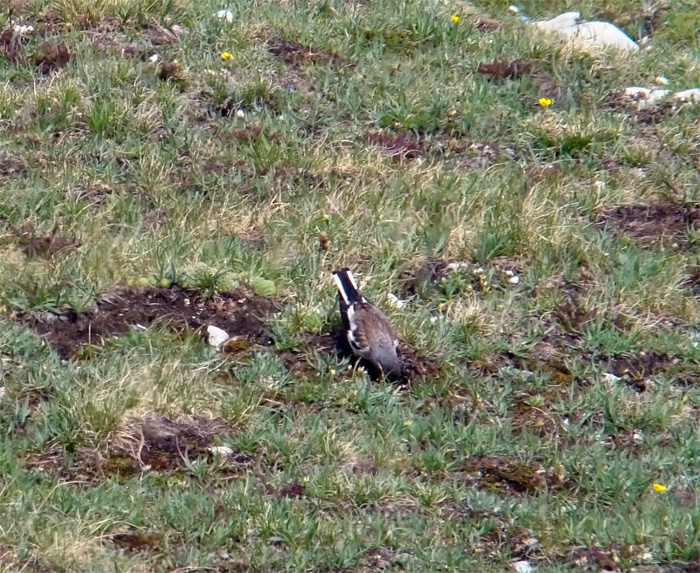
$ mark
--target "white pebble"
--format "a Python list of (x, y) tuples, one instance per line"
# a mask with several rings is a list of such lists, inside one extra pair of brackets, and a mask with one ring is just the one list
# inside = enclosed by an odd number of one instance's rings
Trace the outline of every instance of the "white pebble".
[(516, 275), (509, 278), (509, 283), (515, 285), (519, 284), (520, 280), (520, 277)]
[(662, 76), (657, 76), (655, 79), (656, 83), (662, 85), (668, 85), (669, 81), (666, 77)]
[(513, 567), (517, 573), (531, 573), (535, 571), (534, 566), (529, 562), (525, 560), (521, 560), (513, 563)]
[(508, 11), (515, 14), (519, 13), (519, 11), (520, 11), (518, 7), (514, 5), (510, 5), (508, 8)]
[(229, 338), (229, 334), (222, 329), (212, 325), (207, 326), (207, 340), (208, 344), (217, 350), (220, 350), (223, 345)]
[(216, 12), (216, 17), (220, 19), (225, 20), (229, 23), (232, 23), (234, 19), (234, 15), (231, 11), (222, 9)]
[(407, 301), (402, 300), (392, 293), (388, 293), (387, 296), (390, 305), (394, 307), (399, 309), (404, 307), (406, 305)]
[(17, 35), (21, 36), (28, 35), (34, 32), (34, 27), (30, 25), (19, 25), (15, 24), (13, 27), (13, 32)]
[(206, 449), (215, 455), (227, 456), (231, 455), (235, 453), (234, 449), (228, 446), (213, 446)]
[(239, 118), (245, 118), (245, 112), (243, 109), (239, 109), (238, 111), (237, 109), (236, 116)]
[(617, 376), (611, 373), (604, 373), (601, 378), (604, 382), (611, 383), (611, 384), (616, 382), (620, 380), (620, 377)]
[(154, 63), (158, 61), (159, 57), (159, 55), (158, 54), (154, 54), (148, 58), (150, 62)]

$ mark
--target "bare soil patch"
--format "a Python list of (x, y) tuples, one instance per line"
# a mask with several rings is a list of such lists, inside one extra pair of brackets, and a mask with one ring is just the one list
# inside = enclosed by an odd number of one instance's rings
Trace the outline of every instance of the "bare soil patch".
[(480, 63), (477, 68), (477, 72), (488, 76), (494, 79), (510, 79), (529, 74), (534, 67), (531, 61), (521, 59), (512, 61), (497, 60), (489, 64)]
[(51, 42), (45, 42), (38, 49), (34, 56), (34, 63), (39, 69), (42, 74), (48, 74), (65, 66), (70, 60), (72, 55), (67, 48), (63, 44)]
[[(222, 439), (234, 435), (234, 430), (223, 420), (197, 416), (185, 417), (173, 422), (163, 417), (151, 416), (143, 419), (129, 421), (121, 432), (111, 439), (103, 450), (79, 448), (70, 455), (62, 451), (53, 451), (47, 454), (33, 453), (24, 458), (26, 467), (58, 475), (61, 479), (94, 485), (114, 476), (123, 479), (149, 472), (169, 474), (180, 470), (199, 458), (213, 459), (218, 456), (220, 472), (233, 473), (247, 469), (252, 461), (249, 456), (231, 449), (225, 454), (216, 454), (211, 448)], [(125, 544), (131, 538), (125, 538)]]
[(380, 132), (375, 132), (367, 135), (367, 140), (370, 144), (379, 146), (387, 152), (395, 162), (402, 163), (407, 160), (415, 159), (423, 155), (424, 151), (420, 143), (407, 137), (407, 135), (402, 133), (395, 136), (393, 135)]
[(650, 351), (635, 352), (612, 356), (606, 361), (601, 361), (605, 366), (605, 371), (618, 377), (639, 392), (645, 391), (648, 387), (652, 377), (661, 374), (665, 374), (674, 378), (674, 382), (679, 385), (687, 386), (700, 384), (700, 366), (663, 353)]
[(20, 319), (46, 338), (64, 359), (75, 357), (82, 345), (89, 344), (102, 344), (105, 339), (126, 333), (130, 327), (137, 325), (145, 327), (154, 323), (164, 323), (177, 330), (200, 329), (212, 324), (227, 331), (231, 336), (243, 337), (253, 344), (270, 344), (271, 340), (264, 323), (265, 317), (279, 309), (274, 301), (255, 295), (245, 288), (207, 298), (197, 292), (176, 285), (169, 288), (119, 288), (99, 302), (96, 310), (81, 313), (69, 312), (61, 314), (46, 311), (38, 316), (24, 314)]
[(632, 205), (619, 207), (605, 212), (599, 220), (599, 224), (616, 235), (626, 236), (638, 242), (646, 244), (657, 244), (665, 240), (685, 243), (687, 239), (687, 230), (695, 229), (700, 217), (700, 206), (665, 201), (641, 205)]
[(25, 161), (22, 156), (14, 154), (12, 155), (3, 156), (0, 160), (0, 180), (12, 177), (18, 177), (26, 174), (28, 169)]
[(74, 250), (81, 245), (73, 240), (63, 238), (58, 235), (58, 226), (56, 225), (48, 235), (37, 235), (32, 223), (26, 223), (17, 228), (12, 229), (12, 234), (16, 236), (21, 247), (27, 257), (42, 257), (47, 258), (59, 253)]
[(564, 485), (562, 479), (554, 473), (546, 470), (537, 464), (526, 464), (514, 461), (498, 456), (474, 456), (465, 461), (462, 471), (457, 474), (465, 480), (472, 482), (477, 487), (501, 494), (520, 495), (532, 495), (544, 490), (551, 491), (561, 489)]
[(337, 61), (343, 63), (348, 61), (345, 58), (332, 51), (306, 46), (296, 42), (274, 41), (268, 46), (268, 52), (273, 55), (281, 58), (286, 64), (299, 67), (311, 64), (326, 63), (333, 61)]
[(426, 293), (433, 289), (442, 291), (446, 294), (455, 294), (458, 290), (477, 292), (493, 288), (506, 288), (519, 283), (519, 279), (514, 279), (521, 271), (521, 264), (519, 260), (513, 257), (494, 257), (483, 266), (472, 260), (460, 260), (444, 261), (440, 259), (428, 258), (420, 262), (416, 267), (409, 269), (403, 273), (401, 279), (403, 284), (400, 290), (402, 297), (406, 298)]

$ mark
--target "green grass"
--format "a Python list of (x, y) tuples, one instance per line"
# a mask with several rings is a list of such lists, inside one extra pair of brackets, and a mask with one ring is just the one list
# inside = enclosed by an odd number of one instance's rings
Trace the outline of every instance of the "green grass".
[[(691, 280), (700, 263), (693, 207), (700, 199), (698, 107), (663, 111), (653, 122), (616, 103), (614, 90), (667, 76), (671, 90), (696, 87), (699, 38), (695, 1), (640, 3), (624, 0), (518, 4), (533, 19), (579, 8), (586, 19), (612, 19), (636, 40), (650, 34), (649, 46), (635, 56), (588, 54), (532, 34), (503, 2), (233, 2), (231, 24), (212, 15), (223, 6), (208, 0), (14, 0), (0, 11), (0, 28), (29, 23), (37, 29), (16, 45), (0, 42), (0, 380), (0, 568), (10, 571), (439, 571), (509, 571), (515, 561), (528, 560), (540, 571), (597, 570), (613, 560), (621, 571), (681, 571), (698, 561), (700, 444), (697, 412), (700, 405), (699, 304)], [(174, 328), (157, 321), (83, 348), (68, 361), (30, 326), (32, 320), (93, 312), (120, 287), (174, 289), (175, 284), (210, 300), (246, 285), (273, 295), (280, 312), (263, 318), (274, 343), (218, 355), (195, 328)], [(415, 361), (432, 366), (403, 387), (371, 380), (333, 352), (329, 334), (339, 327), (332, 269), (352, 266), (366, 294), (390, 315)], [(495, 80), (476, 72), (479, 63), (528, 59), (537, 72)], [(66, 48), (71, 59), (43, 74), (48, 42)], [(389, 306), (388, 291), (409, 302), (400, 310)], [(489, 16), (504, 24), (489, 32), (478, 23)], [(636, 204), (660, 209), (650, 222)], [(229, 446), (233, 455), (207, 453), (211, 446)], [(540, 95), (555, 100), (550, 108), (537, 105)]]

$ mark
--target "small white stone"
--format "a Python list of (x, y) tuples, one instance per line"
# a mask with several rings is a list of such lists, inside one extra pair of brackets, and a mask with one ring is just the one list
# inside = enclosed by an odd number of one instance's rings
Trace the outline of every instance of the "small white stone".
[(218, 351), (229, 338), (229, 334), (224, 330), (213, 325), (209, 325), (207, 328), (207, 343)]
[(513, 567), (517, 573), (531, 573), (535, 571), (535, 567), (529, 562), (525, 560), (521, 560), (513, 563)]
[(621, 378), (611, 373), (605, 373), (603, 374), (601, 378), (603, 381), (611, 384), (619, 381), (620, 379)]
[(213, 446), (206, 449), (213, 454), (223, 456), (227, 456), (231, 455), (235, 453), (234, 449), (228, 446)]
[(511, 270), (506, 270), (504, 271), (507, 276), (512, 277), (514, 276), (514, 272)]
[(660, 85), (668, 85), (669, 81), (666, 77), (662, 76), (657, 76), (655, 79), (656, 83)]
[(519, 284), (520, 280), (520, 277), (518, 276), (513, 276), (509, 278), (508, 282), (511, 284), (515, 285)]
[(636, 445), (641, 445), (644, 441), (644, 436), (642, 431), (637, 429), (633, 431), (632, 438), (632, 442)]
[(159, 55), (158, 54), (154, 54), (148, 58), (150, 62), (154, 63), (158, 61), (159, 57)]
[(390, 305), (394, 307), (399, 309), (404, 307), (406, 305), (407, 301), (402, 300), (392, 293), (388, 293), (387, 296)]
[(684, 103), (691, 103), (695, 104), (700, 103), (700, 88), (694, 88), (675, 93), (672, 98), (673, 100)]
[(481, 267), (479, 267), (474, 270), (474, 273), (478, 275), (483, 274), (485, 274), (485, 270)]
[(229, 23), (232, 23), (234, 19), (234, 16), (232, 12), (228, 10), (223, 9), (216, 12), (215, 16), (220, 19), (225, 20)]
[(34, 27), (30, 25), (18, 25), (13, 25), (13, 30), (14, 34), (21, 36), (32, 34), (34, 31)]
[(508, 11), (514, 14), (516, 14), (520, 12), (519, 8), (518, 7), (514, 5), (510, 5), (508, 8)]
[(238, 109), (236, 113), (236, 116), (239, 118), (245, 118), (245, 111), (242, 109)]

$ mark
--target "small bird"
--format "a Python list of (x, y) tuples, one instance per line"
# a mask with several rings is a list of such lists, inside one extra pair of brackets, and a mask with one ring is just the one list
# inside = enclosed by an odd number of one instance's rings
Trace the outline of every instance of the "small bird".
[(398, 339), (388, 317), (366, 299), (358, 289), (350, 269), (344, 268), (332, 273), (339, 292), (339, 306), (346, 338), (354, 354), (360, 358), (368, 361), (385, 376), (394, 379), (401, 377), (401, 365), (397, 355)]

